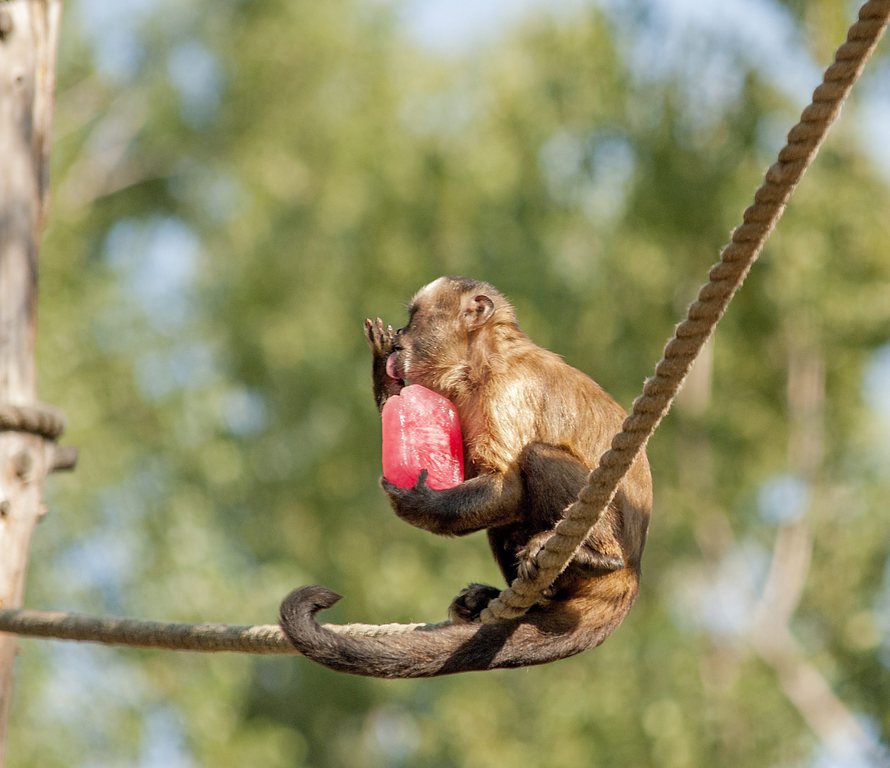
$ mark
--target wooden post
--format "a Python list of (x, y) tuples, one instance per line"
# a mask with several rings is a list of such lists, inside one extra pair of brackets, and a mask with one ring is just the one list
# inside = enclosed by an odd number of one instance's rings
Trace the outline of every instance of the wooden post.
[[(36, 399), (34, 348), (36, 325), (38, 250), (46, 206), (56, 51), (62, 0), (0, 0), (0, 404), (32, 406)], [(0, 431), (0, 607), (16, 607), (22, 604), (28, 551), (32, 531), (43, 511), (42, 485), (53, 464), (53, 445), (40, 436), (23, 431)], [(15, 645), (14, 636), (0, 634), (0, 768), (5, 764), (6, 725), (10, 702)]]

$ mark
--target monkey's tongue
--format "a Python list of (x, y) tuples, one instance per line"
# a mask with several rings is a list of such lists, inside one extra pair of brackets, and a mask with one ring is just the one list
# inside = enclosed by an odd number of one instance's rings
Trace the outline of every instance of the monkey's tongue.
[(393, 379), (398, 380), (402, 378), (396, 373), (396, 357), (397, 353), (393, 352), (388, 357), (386, 363), (386, 372), (389, 377)]

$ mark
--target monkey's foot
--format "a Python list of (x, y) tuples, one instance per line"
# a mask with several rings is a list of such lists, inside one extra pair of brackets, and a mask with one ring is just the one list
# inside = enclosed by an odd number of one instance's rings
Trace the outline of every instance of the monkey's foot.
[(372, 319), (365, 319), (364, 326), (366, 339), (370, 347), (375, 358), (386, 359), (394, 350), (394, 341), (395, 333), (391, 325), (384, 325), (383, 321), (379, 318)]
[(453, 623), (460, 624), (478, 621), (482, 612), (487, 606), (489, 602), (500, 594), (500, 590), (494, 587), (476, 583), (472, 583), (462, 590), (454, 599), (450, 605), (448, 611), (449, 617)]
[(551, 531), (543, 531), (531, 537), (525, 547), (517, 553), (517, 560), (518, 574), (522, 579), (530, 581), (534, 580), (537, 576), (539, 568), (536, 561), (536, 557), (543, 548), (544, 544), (551, 535)]
[[(557, 590), (557, 584), (574, 575), (586, 578), (600, 576), (624, 568), (626, 564), (620, 554), (610, 555), (594, 549), (589, 538), (575, 555), (570, 564), (555, 584), (542, 592), (542, 597), (549, 600), (553, 598)], [(533, 536), (517, 556), (517, 565), (518, 575), (525, 580), (532, 581), (538, 577), (539, 568), (536, 558), (551, 535), (551, 531), (543, 531)]]
[[(532, 581), (537, 577), (539, 570), (536, 558), (546, 542), (551, 535), (551, 531), (543, 531), (531, 537), (525, 547), (517, 553), (517, 571), (520, 578), (527, 581)], [(552, 586), (542, 592), (542, 597), (546, 600), (552, 599), (554, 592)]]

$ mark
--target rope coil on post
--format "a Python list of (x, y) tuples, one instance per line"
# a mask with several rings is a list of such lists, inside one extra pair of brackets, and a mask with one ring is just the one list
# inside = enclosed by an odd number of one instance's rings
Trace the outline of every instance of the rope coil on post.
[(858, 19), (849, 29), (846, 42), (837, 49), (834, 62), (825, 72), (822, 83), (815, 89), (811, 104), (803, 110), (800, 121), (789, 132), (788, 139), (754, 197), (754, 204), (744, 211), (742, 224), (733, 231), (730, 242), (721, 252), (720, 261), (711, 268), (709, 278), (665, 348), (664, 355), (626, 419), (622, 431), (613, 439), (611, 449), (601, 457), (599, 466), (588, 476), (588, 482), (536, 557), (533, 578), (516, 580), (486, 607), (481, 616), (483, 623), (523, 616), (567, 566), (617, 492), (617, 488), (666, 413), (695, 360), (742, 283), (784, 210), (785, 204), (813, 159), (871, 52), (878, 43), (890, 16), (890, 0), (870, 0), (861, 7)]
[[(744, 211), (743, 223), (735, 230), (695, 301), (666, 346), (664, 353), (619, 433), (582, 490), (536, 558), (537, 574), (530, 580), (516, 579), (481, 615), (485, 622), (522, 616), (566, 566), (616, 492), (621, 481), (668, 410), (692, 364), (716, 326), (782, 214), (787, 201), (811, 161), (890, 19), (890, 0), (870, 0), (861, 7), (858, 20), (852, 27), (797, 125), (788, 133), (788, 140), (754, 196), (754, 204)], [(297, 654), (278, 626), (271, 625), (247, 626), (212, 624), (190, 625), (15, 609), (0, 610), (0, 631), (43, 637), (180, 650)], [(328, 625), (323, 626), (337, 633), (374, 636), (434, 629), (442, 624)], [(38, 429), (22, 428), (26, 415), (22, 406), (12, 406), (17, 412), (8, 423), (3, 421), (7, 406), (0, 406), (0, 429), (20, 429), (50, 436)]]
[(65, 432), (66, 422), (62, 413), (53, 407), (43, 404), (19, 405), (8, 403), (0, 403), (0, 431), (19, 431), (37, 435), (49, 440), (56, 440)]

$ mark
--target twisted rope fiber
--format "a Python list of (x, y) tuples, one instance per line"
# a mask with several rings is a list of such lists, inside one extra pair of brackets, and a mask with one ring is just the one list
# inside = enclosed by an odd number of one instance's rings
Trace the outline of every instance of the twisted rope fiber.
[(19, 431), (37, 435), (50, 440), (57, 440), (65, 430), (65, 420), (62, 414), (50, 406), (41, 404), (25, 405), (15, 405), (8, 403), (0, 403), (0, 431)]
[(815, 157), (822, 142), (884, 30), (890, 16), (890, 0), (872, 0), (861, 7), (858, 20), (849, 29), (846, 41), (840, 46), (797, 125), (792, 128), (776, 162), (767, 172), (763, 183), (754, 195), (754, 204), (744, 211), (742, 224), (732, 232), (730, 243), (721, 251), (720, 261), (711, 268), (708, 281), (667, 345), (653, 377), (646, 381), (642, 395), (634, 402), (632, 411), (582, 490), (537, 555), (530, 579), (518, 578), (481, 613), (485, 623), (522, 616), (541, 599), (543, 593), (564, 570), (616, 494), (617, 488), (669, 409), (690, 368), (742, 283), (782, 214), (792, 192)]
[[(744, 212), (742, 225), (736, 228), (698, 296), (675, 333), (627, 419), (583, 489), (536, 558), (538, 573), (528, 581), (518, 579), (484, 610), (482, 620), (488, 622), (522, 616), (567, 565), (617, 491), (617, 487), (668, 410), (692, 364), (746, 276), (779, 218), (790, 195), (810, 163), (890, 18), (890, 0), (870, 0), (861, 7), (858, 20), (852, 27), (797, 125), (788, 133), (788, 141), (755, 194), (754, 204)], [(215, 624), (191, 625), (14, 609), (0, 610), (0, 631), (34, 636), (178, 650), (223, 651), (297, 655), (277, 625), (244, 626)], [(445, 624), (325, 625), (329, 630), (344, 634), (375, 636), (433, 629)], [(0, 429), (4, 428), (0, 409)]]
[[(92, 616), (74, 613), (15, 609), (1, 609), (0, 614), (0, 632), (9, 632), (26, 636), (151, 648), (207, 652), (237, 652), (272, 655), (300, 655), (277, 625), (260, 625), (192, 624)], [(429, 630), (441, 625), (412, 624), (374, 625), (351, 624), (347, 625), (324, 625), (332, 631), (351, 635), (378, 636), (417, 630)]]

